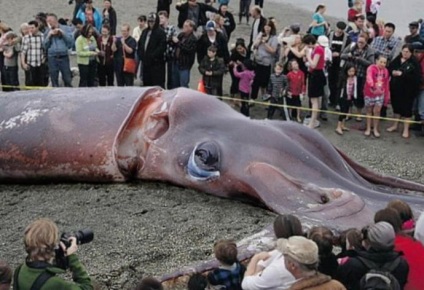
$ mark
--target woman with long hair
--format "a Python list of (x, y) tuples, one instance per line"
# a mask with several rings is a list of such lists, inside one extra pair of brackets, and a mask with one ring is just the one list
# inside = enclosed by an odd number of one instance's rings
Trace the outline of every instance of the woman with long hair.
[(414, 51), (412, 45), (408, 44), (402, 45), (402, 52), (389, 64), (389, 71), (391, 75), (390, 86), (391, 103), (396, 121), (393, 122), (392, 126), (387, 129), (388, 132), (394, 132), (398, 130), (399, 122), (402, 117), (405, 121), (403, 127), (402, 138), (410, 138), (409, 129), (410, 124), (408, 122), (412, 117), (412, 109), (414, 101), (419, 92), (421, 78), (420, 65), (413, 55)]
[(277, 54), (278, 43), (278, 39), (276, 35), (276, 29), (274, 21), (268, 19), (263, 29), (259, 34), (257, 38), (253, 44), (254, 51), (255, 73), (255, 77), (252, 86), (252, 90), (251, 95), (252, 99), (256, 99), (258, 97), (259, 89), (261, 89), (262, 96), (264, 95), (271, 75), (271, 67), (275, 61), (275, 57)]
[(99, 61), (97, 73), (98, 73), (99, 83), (100, 86), (114, 86), (114, 77), (113, 54), (112, 48), (113, 42), (113, 37), (110, 33), (110, 29), (109, 25), (105, 24), (102, 27), (101, 34), (97, 40), (97, 44), (100, 51), (99, 54)]
[(112, 5), (111, 0), (104, 0), (104, 8), (102, 12), (102, 16), (103, 18), (102, 24), (106, 24), (109, 25), (110, 29), (110, 35), (116, 35), (117, 19), (117, 15), (115, 10)]

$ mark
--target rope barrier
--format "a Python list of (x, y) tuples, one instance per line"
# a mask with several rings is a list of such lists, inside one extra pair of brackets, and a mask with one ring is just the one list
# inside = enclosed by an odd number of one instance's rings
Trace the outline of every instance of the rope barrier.
[[(319, 109), (315, 110), (311, 108), (305, 107), (299, 107), (275, 103), (271, 105), (279, 108), (294, 109), (298, 109), (304, 111), (323, 113), (340, 116), (343, 115), (354, 118), (361, 118), (365, 119), (366, 118), (377, 119), (387, 121), (397, 121), (401, 123), (418, 124), (422, 124), (422, 121), (405, 120), (387, 117), (375, 116), (369, 116), (361, 114), (345, 113), (340, 112), (336, 111), (324, 110)], [(272, 104), (269, 102), (263, 102), (250, 99), (250, 100), (243, 99), (230, 97), (226, 96), (221, 96), (220, 99), (232, 101), (246, 102), (250, 104), (257, 104), (263, 106), (269, 106)], [(53, 89), (53, 87), (29, 86), (20, 86), (4, 85), (0, 85), (0, 87), (5, 88), (16, 88), (24, 90), (38, 90)]]
[(323, 113), (326, 113), (332, 115), (344, 115), (355, 118), (367, 118), (383, 120), (388, 121), (397, 121), (401, 123), (418, 124), (422, 124), (422, 121), (405, 120), (387, 117), (375, 116), (369, 116), (361, 114), (345, 113), (340, 112), (336, 111), (324, 110), (319, 109), (315, 110), (311, 108), (305, 107), (299, 107), (281, 104), (272, 104), (269, 102), (264, 102), (253, 100), (249, 100), (224, 96), (219, 98), (227, 100), (235, 101), (246, 102), (250, 104), (257, 104), (263, 106), (270, 106), (270, 105), (281, 108), (294, 109), (298, 109), (304, 111)]

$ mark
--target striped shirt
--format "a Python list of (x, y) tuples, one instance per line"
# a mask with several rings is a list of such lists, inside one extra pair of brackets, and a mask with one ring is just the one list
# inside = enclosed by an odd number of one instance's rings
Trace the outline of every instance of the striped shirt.
[(26, 35), (22, 40), (22, 44), (21, 51), (24, 56), (25, 54), (25, 59), (27, 64), (33, 67), (37, 67), (41, 66), (44, 56), (44, 48), (43, 44), (44, 38), (43, 34), (39, 32), (38, 34), (34, 35)]
[(271, 75), (268, 85), (267, 93), (271, 95), (271, 96), (275, 98), (279, 98), (284, 97), (284, 95), (287, 89), (288, 85), (288, 80), (285, 74), (276, 75), (275, 73)]

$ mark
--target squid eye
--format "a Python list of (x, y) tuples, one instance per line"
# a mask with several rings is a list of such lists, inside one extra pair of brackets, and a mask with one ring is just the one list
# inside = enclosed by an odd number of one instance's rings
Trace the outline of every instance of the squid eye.
[(216, 177), (220, 176), (219, 168), (220, 170), (220, 152), (217, 144), (210, 142), (203, 142), (196, 146), (190, 156), (189, 162), (187, 167), (189, 175), (193, 178), (197, 180), (207, 180)]

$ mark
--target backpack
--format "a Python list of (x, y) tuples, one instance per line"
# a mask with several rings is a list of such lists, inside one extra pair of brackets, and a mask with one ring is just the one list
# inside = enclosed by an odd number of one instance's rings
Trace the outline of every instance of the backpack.
[[(51, 278), (55, 276), (55, 274), (51, 272), (47, 271), (45, 271), (39, 275), (34, 282), (31, 287), (30, 290), (40, 290), (47, 281)], [(16, 268), (16, 269), (14, 273), (13, 284), (13, 290), (19, 290), (18, 281), (19, 274), (22, 267), (22, 264)]]
[(376, 263), (363, 257), (358, 256), (357, 258), (370, 270), (361, 278), (361, 289), (376, 290), (400, 290), (399, 284), (397, 280), (391, 273), (399, 266), (401, 261), (401, 257), (399, 256), (395, 259), (391, 261), (381, 264)]
[(378, 271), (374, 270), (370, 270), (368, 273), (363, 276), (360, 282), (360, 289), (363, 290), (399, 290), (401, 289), (397, 279), (391, 274), (387, 272)]

